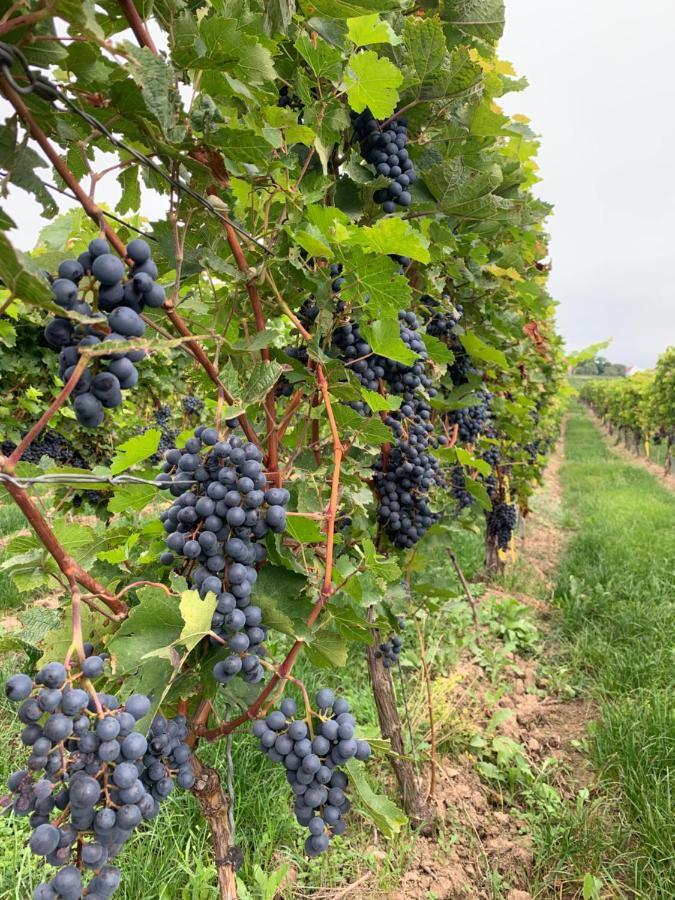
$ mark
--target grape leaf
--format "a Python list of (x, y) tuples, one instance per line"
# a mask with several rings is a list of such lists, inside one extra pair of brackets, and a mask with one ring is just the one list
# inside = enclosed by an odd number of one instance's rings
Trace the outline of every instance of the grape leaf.
[(470, 355), (487, 363), (495, 365), (505, 370), (508, 369), (508, 363), (505, 355), (502, 351), (488, 345), (484, 342), (473, 332), (468, 332), (460, 337), (461, 343)]
[(157, 450), (161, 436), (161, 429), (155, 428), (149, 430), (142, 434), (133, 437), (118, 446), (118, 450), (110, 465), (110, 472), (115, 475), (127, 470), (136, 464), (151, 457)]
[(342, 667), (346, 665), (348, 656), (347, 646), (342, 636), (336, 632), (324, 627), (313, 632), (307, 644), (306, 652), (312, 664), (321, 669)]
[(358, 798), (358, 805), (360, 810), (377, 828), (384, 836), (390, 839), (394, 838), (407, 823), (408, 819), (405, 815), (387, 796), (375, 794), (367, 780), (362, 767), (358, 761), (352, 759), (347, 762), (346, 767), (349, 774), (350, 782)]
[(377, 119), (384, 119), (394, 112), (398, 99), (398, 89), (403, 81), (403, 74), (388, 59), (379, 57), (375, 51), (370, 50), (353, 55), (348, 62), (344, 78), (344, 86), (347, 92), (351, 108), (360, 113), (367, 107)]
[(178, 639), (184, 624), (180, 613), (177, 597), (167, 596), (165, 592), (157, 588), (145, 587), (137, 591), (138, 604), (132, 608), (127, 619), (123, 622), (110, 643), (108, 648), (114, 659), (116, 675), (122, 675), (140, 668), (142, 658), (149, 653), (170, 646)]
[(364, 251), (375, 254), (407, 256), (423, 263), (430, 262), (429, 240), (408, 222), (398, 217), (379, 219), (374, 226), (354, 227), (349, 230), (348, 244), (361, 247)]
[(398, 319), (385, 319), (376, 321), (369, 325), (361, 324), (361, 331), (375, 353), (408, 365), (414, 364), (419, 358), (403, 341), (400, 336), (400, 325)]
[(180, 601), (180, 611), (184, 624), (178, 640), (190, 652), (211, 630), (211, 622), (217, 603), (217, 599), (214, 593), (208, 593), (206, 598), (202, 599), (197, 591), (189, 590), (182, 593)]
[(382, 20), (377, 12), (369, 15), (355, 17), (347, 20), (348, 34), (350, 40), (357, 46), (363, 46), (382, 43), (392, 44), (399, 44), (401, 40), (388, 22)]

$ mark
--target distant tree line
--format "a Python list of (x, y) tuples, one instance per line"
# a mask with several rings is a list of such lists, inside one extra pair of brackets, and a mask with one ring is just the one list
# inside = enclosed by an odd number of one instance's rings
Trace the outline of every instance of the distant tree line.
[(579, 375), (596, 376), (607, 376), (622, 377), (626, 375), (627, 368), (624, 364), (613, 363), (601, 356), (597, 356), (591, 359), (585, 360), (576, 365), (573, 370), (573, 374)]

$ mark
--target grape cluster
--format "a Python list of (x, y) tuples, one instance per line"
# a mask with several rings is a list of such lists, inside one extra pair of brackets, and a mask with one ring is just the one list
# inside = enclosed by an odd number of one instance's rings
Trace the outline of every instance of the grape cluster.
[(450, 411), (445, 414), (445, 420), (447, 428), (452, 431), (457, 424), (457, 433), (459, 442), (463, 444), (474, 444), (480, 435), (485, 433), (490, 421), (490, 407), (491, 395), (487, 390), (481, 389), (478, 393), (479, 402), (474, 405)]
[(253, 723), (253, 733), (259, 740), (261, 749), (272, 761), (283, 763), (289, 783), (296, 797), (295, 812), (297, 821), (311, 832), (304, 843), (307, 856), (316, 857), (328, 849), (330, 838), (344, 833), (346, 826), (343, 816), (348, 812), (350, 805), (345, 793), (348, 783), (347, 776), (339, 769), (350, 759), (367, 760), (372, 752), (368, 742), (354, 737), (356, 723), (347, 701), (336, 697), (331, 689), (321, 689), (315, 696), (317, 711), (312, 718), (312, 732), (306, 720), (295, 719), (296, 705), (290, 697), (281, 701), (279, 709)]
[(246, 682), (255, 683), (261, 680), (264, 672), (259, 660), (267, 634), (259, 607), (251, 604), (251, 593), (257, 577), (256, 565), (265, 560), (266, 552), (263, 540), (268, 532), (282, 533), (286, 526), (286, 506), (290, 498), (287, 489), (269, 487), (262, 465), (263, 455), (259, 448), (235, 436), (221, 441), (216, 429), (199, 426), (182, 449), (173, 448), (167, 451), (160, 480), (176, 499), (171, 507), (161, 514), (168, 549), (159, 559), (163, 565), (179, 565), (203, 598), (210, 592), (217, 596), (217, 606), (211, 624), (216, 637), (209, 638), (215, 646), (227, 646), (230, 655), (214, 664), (213, 677), (224, 685), (241, 673)]
[[(375, 658), (382, 659), (383, 668), (390, 668), (395, 664), (399, 662), (400, 655), (403, 645), (402, 637), (398, 634), (394, 633), (384, 642), (377, 647), (374, 653)], [(401, 630), (405, 627), (404, 619), (398, 618), (398, 625)]]
[(282, 108), (288, 108), (294, 110), (303, 111), (303, 104), (300, 98), (296, 95), (291, 93), (289, 87), (286, 85), (282, 85), (279, 89), (279, 95), (277, 105)]
[(453, 307), (449, 296), (445, 295), (443, 297), (446, 307), (452, 306), (452, 308), (443, 311), (439, 309), (439, 302), (428, 295), (424, 295), (420, 301), (430, 310), (432, 314), (426, 325), (426, 330), (429, 335), (442, 339), (453, 338), (456, 328), (462, 317), (463, 313), (463, 307), (456, 303)]
[(394, 213), (397, 206), (408, 207), (412, 201), (412, 196), (408, 189), (416, 180), (413, 164), (406, 147), (408, 140), (408, 127), (406, 118), (400, 117), (391, 121), (385, 126), (377, 121), (368, 108), (360, 114), (351, 113), (355, 139), (359, 144), (361, 154), (366, 161), (375, 167), (377, 174), (390, 179), (388, 187), (376, 190), (373, 198), (375, 202), (381, 204), (385, 213)]
[(182, 399), (182, 405), (184, 412), (190, 415), (197, 415), (204, 409), (204, 401), (194, 395), (188, 395)]
[(481, 453), (481, 458), (490, 465), (491, 469), (495, 469), (499, 466), (501, 459), (501, 454), (498, 446), (494, 445), (491, 445)]
[[(45, 328), (45, 339), (50, 346), (59, 350), (59, 374), (65, 383), (72, 374), (82, 349), (110, 341), (124, 341), (144, 335), (145, 324), (141, 316), (144, 307), (160, 307), (165, 299), (164, 289), (154, 281), (159, 273), (152, 259), (149, 245), (141, 239), (132, 240), (127, 248), (127, 254), (134, 264), (125, 282), (126, 269), (123, 261), (111, 253), (107, 241), (100, 238), (91, 241), (88, 249), (75, 260), (66, 259), (58, 266), (58, 277), (50, 281), (55, 302), (65, 310), (100, 319), (100, 325), (78, 325), (66, 317), (54, 317)], [(134, 364), (144, 358), (145, 351), (138, 349), (123, 353), (113, 353), (97, 358), (83, 372), (73, 392), (73, 406), (77, 420), (84, 427), (95, 428), (103, 422), (105, 408), (115, 408), (122, 403), (122, 391), (133, 388), (138, 380), (138, 372)], [(94, 303), (94, 308), (84, 299), (90, 295)]]
[(78, 508), (87, 503), (92, 506), (96, 506), (106, 498), (106, 494), (103, 492), (91, 490), (90, 491), (86, 491), (82, 494), (75, 494), (72, 498), (72, 504), (74, 508)]
[[(159, 744), (155, 718), (148, 740), (136, 727), (151, 709), (150, 700), (142, 694), (131, 695), (122, 706), (113, 695), (95, 692), (90, 682), (104, 673), (104, 655), (94, 655), (90, 645), (77, 673), (58, 662), (50, 662), (38, 671), (34, 681), (28, 674), (15, 674), (6, 681), (5, 690), (10, 702), (19, 703), (18, 718), (25, 725), (20, 740), (32, 750), (25, 768), (9, 776), (13, 813), (31, 818), (30, 849), (58, 870), (49, 882), (40, 883), (33, 894), (34, 900), (78, 900), (85, 895), (92, 900), (111, 897), (120, 882), (120, 871), (110, 864), (140, 822), (156, 817), (161, 800), (173, 790), (172, 770), (177, 767), (179, 784), (190, 788), (194, 782), (190, 748), (181, 742), (187, 733), (184, 719), (164, 722), (175, 740)], [(85, 885), (86, 872), (96, 873)]]
[(496, 502), (487, 514), (487, 529), (488, 535), (496, 538), (498, 547), (503, 550), (509, 549), (512, 534), (517, 524), (517, 511), (514, 504), (503, 502)]
[[(78, 468), (87, 468), (87, 464), (83, 456), (60, 434), (50, 431), (45, 431), (39, 438), (31, 443), (22, 456), (22, 461), (38, 464), (43, 456), (47, 456), (56, 462), (60, 462)], [(0, 451), (4, 455), (9, 456), (17, 446), (13, 443), (7, 441), (0, 444)]]

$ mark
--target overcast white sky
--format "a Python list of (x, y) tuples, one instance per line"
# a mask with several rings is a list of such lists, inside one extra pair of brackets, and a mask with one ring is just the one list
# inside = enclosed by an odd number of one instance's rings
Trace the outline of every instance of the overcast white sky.
[[(558, 321), (570, 351), (610, 338), (614, 339), (606, 355), (614, 361), (643, 367), (652, 365), (667, 345), (675, 343), (675, 178), (672, 171), (675, 152), (675, 77), (673, 63), (673, 35), (675, 31), (675, 0), (507, 0), (507, 28), (499, 51), (531, 82), (528, 90), (505, 98), (506, 111), (527, 113), (542, 141), (540, 160), (542, 180), (537, 192), (556, 206), (550, 224), (553, 264), (551, 292), (559, 302)], [(14, 238), (23, 250), (34, 244), (39, 217), (38, 207), (21, 191), (15, 191), (11, 202), (4, 204), (19, 226)], [(162, 203), (146, 192), (143, 211), (151, 218), (161, 214)], [(99, 198), (114, 204), (118, 195), (112, 180), (102, 184)]]
[(542, 181), (537, 191), (556, 207), (549, 224), (553, 262), (551, 292), (560, 303), (557, 321), (571, 351), (610, 337), (614, 339), (606, 354), (611, 360), (644, 367), (653, 365), (658, 355), (675, 340), (675, 178), (672, 171), (675, 154), (675, 71), (673, 65), (675, 0), (506, 0), (506, 32), (499, 49), (531, 83), (527, 91), (506, 98), (505, 109), (528, 114), (542, 141), (540, 160)]

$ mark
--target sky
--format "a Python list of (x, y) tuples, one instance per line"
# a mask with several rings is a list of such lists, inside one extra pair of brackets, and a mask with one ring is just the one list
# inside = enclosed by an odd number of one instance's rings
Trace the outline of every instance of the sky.
[[(672, 170), (675, 153), (675, 69), (672, 63), (672, 36), (675, 31), (675, 2), (669, 0), (539, 0), (506, 0), (506, 30), (499, 49), (531, 83), (526, 91), (504, 97), (504, 110), (528, 115), (541, 139), (540, 166), (542, 180), (535, 190), (556, 208), (549, 222), (553, 266), (549, 289), (558, 303), (558, 324), (570, 352), (610, 338), (613, 342), (603, 354), (615, 362), (647, 368), (669, 344), (675, 344), (675, 279), (672, 269), (675, 241), (675, 179)], [(31, 249), (39, 226), (39, 207), (22, 191), (15, 190), (6, 207), (19, 226), (12, 239), (23, 249)], [(150, 218), (160, 216), (165, 201), (148, 191), (144, 195), (144, 213)], [(119, 194), (112, 179), (102, 183), (97, 198), (113, 205)], [(0, 115), (7, 110), (0, 100)], [(63, 208), (71, 205), (60, 197)]]
[(675, 280), (672, 269), (675, 258), (675, 178), (672, 171), (675, 154), (675, 70), (673, 66), (673, 34), (675, 30), (675, 2), (669, 0), (506, 0), (506, 30), (499, 50), (531, 84), (526, 91), (503, 99), (505, 111), (526, 113), (541, 138), (540, 163), (542, 181), (535, 190), (556, 208), (549, 222), (553, 267), (549, 289), (559, 304), (557, 319), (569, 351), (612, 338), (612, 345), (602, 353), (613, 361), (641, 367), (651, 367), (665, 347), (675, 344)]

